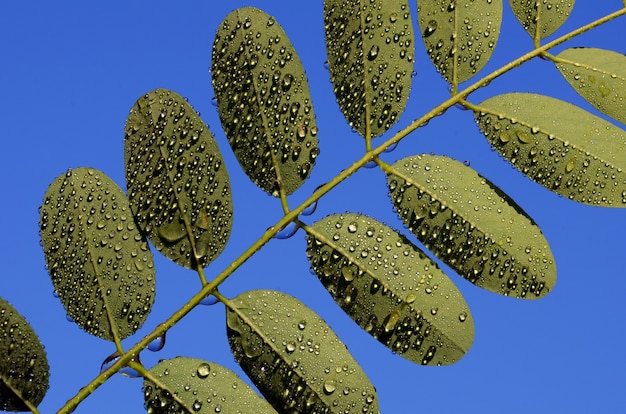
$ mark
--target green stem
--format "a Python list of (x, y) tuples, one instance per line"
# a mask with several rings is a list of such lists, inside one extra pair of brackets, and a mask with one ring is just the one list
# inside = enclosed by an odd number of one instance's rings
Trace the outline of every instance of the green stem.
[(256, 241), (209, 283), (208, 283), (185, 304), (152, 332), (139, 341), (130, 349), (113, 365), (101, 373), (85, 386), (57, 412), (61, 414), (73, 411), (77, 405), (120, 369), (128, 364), (134, 354), (137, 354), (151, 342), (176, 324), (210, 294), (236, 270), (275, 236), (277, 232), (287, 224), (297, 219), (304, 209), (318, 200), (373, 159), (377, 158), (381, 153), (404, 138), (410, 133), (430, 120), (442, 114), (452, 106), (463, 101), (468, 95), (485, 86), (498, 77), (534, 58), (544, 53), (548, 50), (587, 31), (618, 17), (626, 14), (626, 7), (568, 33), (528, 53), (496, 70), (443, 102), (396, 134), (384, 143), (368, 152), (347, 168), (343, 170), (329, 182), (321, 186), (307, 199), (298, 206), (284, 215), (277, 223), (266, 230)]

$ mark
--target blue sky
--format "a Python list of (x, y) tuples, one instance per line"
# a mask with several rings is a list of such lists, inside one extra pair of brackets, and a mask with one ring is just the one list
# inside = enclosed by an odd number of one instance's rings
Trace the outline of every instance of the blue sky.
[[(39, 243), (37, 209), (50, 182), (69, 168), (88, 166), (102, 170), (124, 188), (123, 127), (129, 110), (139, 96), (161, 86), (187, 97), (216, 136), (232, 180), (235, 215), (231, 239), (223, 254), (205, 270), (209, 280), (224, 268), (282, 216), (281, 203), (255, 187), (239, 167), (227, 143), (214, 106), (209, 67), (214, 34), (221, 20), (234, 8), (252, 4), (277, 18), (299, 53), (309, 79), (318, 126), (321, 152), (309, 181), (289, 199), (293, 207), (363, 154), (363, 139), (350, 131), (334, 99), (325, 60), (322, 1), (295, 2), (286, 0), (228, 1), (43, 2), (25, 1), (0, 4), (1, 116), (4, 124), (0, 168), (2, 179), (0, 273), (0, 295), (14, 305), (31, 323), (46, 348), (51, 368), (51, 387), (40, 408), (43, 413), (53, 412), (98, 374), (102, 361), (115, 350), (113, 344), (89, 335), (65, 319), (65, 311), (53, 291)], [(360, 330), (334, 303), (308, 267), (303, 234), (270, 243), (236, 272), (223, 286), (221, 292), (230, 297), (251, 289), (276, 289), (294, 295), (325, 318), (359, 362), (377, 389), (381, 412), (568, 412), (573, 413), (620, 412), (626, 404), (626, 363), (624, 323), (626, 282), (623, 262), (626, 213), (623, 209), (592, 208), (563, 199), (528, 180), (492, 151), (474, 123), (472, 113), (453, 108), (404, 140), (385, 160), (391, 162), (408, 155), (434, 152), (465, 161), (504, 190), (538, 223), (549, 242), (559, 270), (556, 288), (544, 300), (528, 302), (501, 297), (475, 287), (443, 266), (465, 297), (475, 318), (476, 337), (470, 352), (457, 364), (447, 367), (421, 367), (398, 357)], [(223, 306), (198, 307), (168, 333), (165, 347), (159, 353), (142, 352), (142, 360), (148, 368), (161, 359), (180, 355), (215, 361), (241, 374), (226, 343)], [(403, 229), (386, 195), (385, 176), (377, 169), (363, 169), (322, 200), (310, 223), (334, 212), (363, 212), (398, 229)], [(154, 250), (157, 273), (156, 306), (141, 330), (123, 343), (128, 348), (181, 306), (201, 286), (195, 273), (174, 265)], [(537, 92), (571, 101), (588, 110), (594, 110), (576, 95), (548, 61), (535, 60), (469, 97), (472, 102), (509, 91)], [(397, 131), (447, 97), (447, 86), (428, 60), (421, 39), (416, 39), (416, 75), (406, 111), (390, 132)], [(79, 406), (76, 413), (143, 412), (142, 380), (116, 375)], [(485, 74), (532, 48), (531, 41), (505, 4), (504, 26), (492, 60), (480, 74)], [(568, 42), (567, 46), (594, 46), (626, 53), (623, 18)], [(561, 34), (623, 6), (621, 1), (578, 0), (569, 21), (556, 33)], [(416, 27), (415, 3), (410, 3)]]

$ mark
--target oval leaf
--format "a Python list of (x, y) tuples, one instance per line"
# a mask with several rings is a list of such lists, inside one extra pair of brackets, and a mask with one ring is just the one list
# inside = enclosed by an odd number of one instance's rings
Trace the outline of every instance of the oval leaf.
[(565, 50), (558, 55), (556, 65), (563, 76), (578, 93), (600, 111), (626, 125), (626, 56), (620, 53), (607, 50), (591, 48), (573, 48)]
[(300, 187), (308, 177), (319, 153), (317, 138), (317, 128), (307, 80), (301, 61), (286, 34), (274, 18), (255, 8), (245, 7), (231, 12), (224, 20), (218, 30), (214, 41), (212, 59), (212, 81), (217, 100), (219, 113), (223, 128), (236, 157), (248, 176), (263, 190), (278, 197), (281, 191), (288, 195)]
[(37, 336), (28, 322), (7, 302), (0, 297), (0, 411), (30, 411), (30, 407), (37, 407), (43, 399), (48, 389), (49, 383), (49, 367), (45, 351)]
[(436, 68), (449, 83), (456, 85), (473, 77), (487, 63), (491, 56), (499, 36), (503, 10), (501, 0), (460, 2), (448, 0), (418, 0), (418, 21), (422, 37), (429, 56)]
[(40, 228), (42, 243), (47, 266), (53, 285), (68, 315), (83, 329), (89, 333), (107, 340), (123, 339), (134, 333), (145, 321), (153, 303), (155, 292), (155, 273), (152, 256), (147, 243), (136, 226), (126, 196), (119, 187), (102, 172), (88, 168), (78, 168), (60, 176), (49, 186), (41, 209)]
[(153, 378), (144, 380), (143, 388), (145, 400), (145, 405), (149, 413), (155, 414), (192, 413), (255, 413), (264, 414), (277, 413), (274, 409), (233, 372), (217, 364), (207, 362), (199, 359), (178, 357), (161, 362), (149, 370)]
[(533, 299), (545, 296), (556, 284), (556, 269), (553, 257), (547, 242), (537, 225), (509, 198), (491, 183), (470, 168), (459, 162), (443, 156), (422, 155), (401, 159), (393, 165), (393, 173), (388, 175), (388, 186), (393, 203), (401, 218), (418, 239), (439, 258), (462, 276), (478, 286), (497, 293), (520, 298)]
[(338, 304), (366, 331), (393, 351), (418, 364), (447, 365), (458, 361), (471, 346), (474, 336), (474, 326), (468, 307), (459, 291), (434, 262), (402, 235), (373, 219), (355, 214), (348, 213), (326, 217), (308, 229), (308, 244), (307, 253), (313, 269)]
[(575, 0), (547, 0), (542, 1), (532, 0), (509, 0), (510, 6), (514, 14), (523, 27), (531, 37), (541, 39), (545, 38), (553, 33), (563, 24), (570, 14), (574, 6)]
[(139, 226), (161, 253), (178, 264), (191, 269), (206, 266), (221, 253), (230, 235), (233, 212), (229, 177), (217, 145), (209, 129), (188, 103), (176, 93), (163, 89), (157, 89), (141, 97), (132, 108), (128, 117), (125, 130), (125, 153), (126, 179), (131, 207)]
[(389, 129), (398, 119), (405, 108), (411, 86), (414, 57), (414, 37), (409, 7), (406, 0), (356, 0), (348, 2), (341, 0), (324, 0), (324, 16), (327, 54), (330, 73), (335, 95), (340, 108), (352, 128), (367, 138), (379, 136)]
[(343, 344), (320, 317), (296, 299), (277, 291), (249, 291), (232, 300), (233, 308), (227, 309), (227, 332), (231, 349), (242, 368), (261, 392), (279, 412), (368, 412), (379, 413), (376, 393), (365, 374)]
[(474, 107), (476, 119), (480, 128), (495, 149), (528, 177), (552, 191), (578, 202), (607, 207), (626, 207), (626, 132), (608, 122), (564, 101), (540, 95), (523, 93), (511, 93), (493, 97)]

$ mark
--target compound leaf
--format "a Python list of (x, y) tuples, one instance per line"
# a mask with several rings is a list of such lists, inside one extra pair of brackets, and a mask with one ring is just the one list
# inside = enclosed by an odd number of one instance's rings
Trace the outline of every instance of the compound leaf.
[(405, 158), (396, 162), (388, 176), (388, 184), (391, 198), (401, 218), (418, 239), (439, 258), (462, 276), (476, 285), (499, 294), (528, 299), (535, 299), (546, 295), (556, 283), (556, 269), (553, 257), (547, 242), (539, 228), (514, 202), (491, 183), (470, 168), (459, 162), (443, 156), (423, 155)]
[(489, 60), (499, 37), (503, 8), (501, 0), (475, 0), (464, 2), (459, 2), (455, 0), (418, 0), (418, 20), (423, 41), (426, 47), (428, 55), (437, 69), (446, 80), (454, 85), (472, 78)]
[(565, 21), (570, 14), (574, 6), (575, 0), (545, 0), (541, 1), (533, 0), (509, 0), (510, 6), (515, 16), (532, 38), (536, 38), (543, 39), (555, 32)]
[(83, 329), (89, 333), (107, 340), (123, 339), (134, 333), (145, 321), (153, 303), (155, 292), (155, 273), (152, 256), (147, 243), (137, 228), (126, 196), (120, 188), (102, 172), (88, 168), (77, 168), (59, 176), (48, 188), (40, 212), (40, 232), (47, 267), (55, 289), (68, 315)]
[(510, 93), (490, 98), (473, 108), (479, 127), (495, 149), (528, 177), (550, 190), (580, 203), (609, 207), (626, 207), (626, 132), (610, 123), (571, 104), (551, 97), (525, 93)]
[(220, 365), (193, 358), (176, 357), (172, 359), (162, 361), (148, 371), (153, 377), (145, 379), (143, 388), (145, 400), (145, 405), (149, 413), (155, 414), (194, 413), (239, 413), (244, 414), (251, 413), (268, 414), (277, 413), (267, 402), (260, 397), (242, 380), (235, 373)]
[(308, 245), (307, 252), (312, 268), (335, 300), (352, 319), (375, 338), (396, 353), (418, 364), (447, 365), (458, 361), (470, 349), (474, 336), (473, 321), (467, 305), (458, 289), (434, 262), (402, 235), (371, 218), (350, 213), (327, 217), (308, 228)]
[(330, 73), (335, 95), (340, 108), (350, 125), (363, 136), (368, 138), (381, 135), (395, 123), (404, 109), (410, 92), (414, 59), (414, 37), (409, 7), (406, 0), (324, 0), (324, 16), (327, 54)]
[(600, 111), (626, 125), (626, 56), (613, 51), (593, 48), (571, 48), (563, 51), (558, 55), (556, 65), (562, 75), (579, 94)]
[(249, 177), (263, 190), (278, 197), (281, 191), (288, 195), (300, 187), (309, 176), (319, 152), (317, 137), (317, 128), (307, 80), (301, 61), (286, 34), (274, 18), (253, 7), (244, 7), (231, 12), (220, 25), (214, 40), (212, 58), (212, 81), (217, 100), (219, 115), (226, 135), (237, 159)]
[(227, 333), (231, 349), (239, 364), (268, 401), (280, 412), (352, 412), (379, 413), (376, 393), (365, 374), (343, 344), (320, 317), (296, 299), (278, 291), (249, 291), (232, 300), (232, 306), (227, 309)]
[(131, 208), (139, 226), (161, 253), (181, 266), (192, 269), (205, 266), (219, 255), (227, 242), (231, 231), (233, 211), (229, 177), (217, 144), (208, 128), (188, 103), (176, 93), (163, 89), (156, 89), (137, 100), (128, 117), (125, 130), (125, 153), (126, 179)]
[(32, 408), (38, 406), (43, 399), (48, 389), (49, 383), (49, 367), (45, 351), (37, 336), (30, 325), (20, 313), (10, 304), (0, 297), (0, 411), (30, 411), (29, 404)]

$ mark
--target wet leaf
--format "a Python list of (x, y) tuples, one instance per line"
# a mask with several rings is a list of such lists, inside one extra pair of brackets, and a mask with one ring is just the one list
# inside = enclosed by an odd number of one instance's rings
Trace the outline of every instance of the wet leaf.
[(263, 190), (278, 197), (281, 189), (288, 195), (300, 187), (309, 176), (319, 152), (317, 137), (317, 128), (307, 80), (301, 61), (286, 34), (274, 18), (253, 7), (244, 7), (231, 12), (220, 25), (214, 40), (212, 58), (212, 80), (223, 128), (236, 157), (248, 176)]
[(320, 317), (296, 299), (277, 291), (249, 291), (232, 300), (235, 309), (227, 309), (227, 332), (231, 349), (241, 367), (267, 399), (280, 412), (342, 412), (379, 413), (378, 400), (373, 387), (364, 373), (343, 344)]
[(156, 382), (146, 379), (143, 388), (147, 412), (151, 414), (198, 413), (239, 413), (243, 414), (254, 413), (277, 413), (274, 409), (233, 372), (217, 364), (198, 359), (177, 357), (172, 359), (162, 361), (149, 370)]
[(475, 114), (479, 126), (493, 147), (519, 170), (535, 181), (550, 190), (578, 202), (605, 207), (626, 207), (626, 131), (569, 103), (545, 96), (525, 93), (511, 93), (492, 97), (478, 105)]
[(60, 176), (48, 187), (40, 213), (40, 232), (47, 267), (55, 289), (69, 317), (87, 332), (104, 339), (114, 340), (114, 331), (121, 340), (132, 334), (142, 325), (151, 309), (155, 293), (155, 273), (152, 256), (147, 243), (137, 228), (126, 196), (118, 186), (102, 172), (88, 168), (77, 168)]
[(141, 229), (161, 253), (178, 264), (194, 270), (199, 264), (203, 268), (221, 253), (230, 235), (233, 211), (229, 177), (217, 144), (208, 128), (188, 103), (176, 93), (163, 89), (157, 89), (140, 97), (131, 110), (125, 127), (125, 153), (126, 179), (131, 208)]
[(490, 58), (499, 37), (503, 9), (501, 0), (475, 0), (463, 2), (452, 0), (418, 0), (418, 21), (422, 37), (429, 56), (436, 68), (447, 81), (454, 85), (465, 81), (471, 78), (484, 67)]
[(563, 24), (570, 14), (574, 6), (575, 0), (545, 0), (541, 1), (533, 0), (509, 0), (510, 7), (518, 20), (531, 37), (535, 38), (536, 31), (539, 30), (538, 37), (540, 39), (546, 38), (553, 33)]
[(330, 73), (335, 95), (340, 108), (350, 125), (363, 136), (367, 136), (369, 123), (371, 137), (379, 136), (389, 129), (398, 119), (405, 108), (410, 91), (414, 61), (414, 36), (410, 11), (406, 0), (324, 0), (324, 16), (327, 54)]
[(626, 125), (626, 56), (620, 53), (606, 50), (591, 48), (573, 48), (564, 50), (557, 57), (558, 61), (556, 65), (563, 76), (578, 93), (600, 111)]
[(10, 304), (0, 297), (0, 411), (30, 411), (25, 401), (36, 407), (41, 403), (49, 387), (49, 367), (45, 351), (37, 336), (28, 322)]
[(401, 159), (393, 165), (394, 173), (387, 176), (390, 195), (395, 207), (403, 221), (422, 243), (438, 257), (462, 276), (476, 285), (499, 294), (527, 299), (535, 299), (546, 295), (556, 284), (556, 267), (548, 243), (538, 227), (517, 204), (491, 183), (470, 168), (459, 162), (443, 156), (423, 155)]
[(473, 321), (467, 305), (460, 292), (434, 262), (402, 235), (371, 218), (351, 213), (326, 217), (309, 228), (307, 252), (312, 268), (338, 304), (366, 331), (394, 352), (418, 364), (443, 365), (451, 364), (461, 359), (471, 346), (474, 336)]

